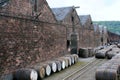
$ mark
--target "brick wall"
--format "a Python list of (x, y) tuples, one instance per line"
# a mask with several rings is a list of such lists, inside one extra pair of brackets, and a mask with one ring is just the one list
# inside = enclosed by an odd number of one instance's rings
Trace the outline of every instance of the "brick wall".
[(84, 46), (84, 35), (83, 37), (84, 32), (84, 28), (82, 27), (80, 28), (79, 29), (79, 48), (85, 47)]
[(81, 43), (82, 35), (81, 37), (82, 32), (81, 34), (82, 29), (81, 22), (80, 24), (79, 16), (78, 16), (76, 11), (74, 10), (75, 11), (71, 11), (65, 18), (62, 22), (62, 24), (66, 24), (67, 30), (66, 34), (67, 32), (67, 36), (66, 36), (68, 41), (69, 40), (71, 39), (71, 35), (73, 32), (73, 28), (72, 15), (74, 18), (74, 23), (75, 31), (78, 35), (78, 47), (82, 46), (81, 45)]
[(83, 34), (82, 32), (83, 39), (81, 44), (84, 45), (81, 47), (95, 47), (94, 42), (95, 37), (94, 36), (94, 30), (93, 25), (90, 17), (89, 20), (88, 18), (85, 24), (83, 24)]
[(108, 30), (104, 29), (103, 38), (103, 44), (106, 44), (107, 43), (108, 35), (107, 31)]
[(108, 32), (108, 38), (109, 42), (119, 42), (120, 38), (120, 36), (117, 34), (113, 33), (109, 31)]
[(101, 38), (99, 28), (99, 26), (94, 34), (95, 36), (95, 44), (94, 42), (95, 47), (97, 47), (101, 45)]
[[(64, 55), (64, 52), (66, 48), (66, 29), (64, 26), (53, 24), (51, 23), (56, 23), (56, 20), (53, 14), (46, 1), (47, 0), (38, 0), (37, 5), (37, 11), (34, 10), (34, 2), (33, 2), (30, 0), (8, 0), (10, 1), (6, 3), (8, 4), (1, 8), (0, 9), (0, 66), (0, 74), (7, 73), (8, 73), (16, 69), (32, 65), (42, 61), (48, 60), (60, 56)], [(63, 32), (61, 34), (58, 29), (59, 29), (62, 28)], [(36, 16), (39, 15), (38, 17)]]
[[(32, 16), (33, 18), (38, 19), (41, 21), (50, 22), (54, 22), (55, 24), (56, 20), (50, 8), (49, 7), (47, 2), (45, 1), (47, 0), (38, 0), (37, 3), (37, 11), (34, 11), (34, 4), (35, 6), (34, 0), (9, 0), (9, 2), (7, 2), (7, 5), (1, 8), (0, 7), (0, 12), (3, 12), (8, 13), (15, 16), (16, 15), (17, 16), (21, 16), (22, 14), (22, 17), (28, 17)], [(38, 18), (35, 17), (39, 16), (38, 17)]]
[(7, 5), (2, 8), (1, 11), (7, 12), (5, 11), (10, 12), (16, 14), (20, 14), (25, 15), (32, 16), (32, 6), (30, 2), (28, 1), (30, 0), (10, 0), (7, 4)]
[[(37, 21), (26, 19), (16, 18), (5, 16), (0, 16), (0, 66), (0, 74), (3, 73), (8, 73), (16, 69), (24, 67), (29, 65), (29, 66), (41, 61), (43, 61), (58, 57), (64, 55), (64, 52), (66, 48), (66, 33), (64, 32), (60, 34), (61, 33), (58, 33), (55, 27), (59, 26), (58, 25), (46, 23), (44, 22)], [(61, 26), (65, 31), (65, 27)]]

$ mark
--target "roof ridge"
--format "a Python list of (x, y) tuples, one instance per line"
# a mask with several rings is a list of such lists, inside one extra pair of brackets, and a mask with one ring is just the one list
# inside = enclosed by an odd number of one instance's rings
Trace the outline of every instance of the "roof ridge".
[(60, 8), (51, 8), (55, 16), (58, 21), (62, 21), (66, 16), (68, 14), (72, 11), (73, 7), (62, 7)]

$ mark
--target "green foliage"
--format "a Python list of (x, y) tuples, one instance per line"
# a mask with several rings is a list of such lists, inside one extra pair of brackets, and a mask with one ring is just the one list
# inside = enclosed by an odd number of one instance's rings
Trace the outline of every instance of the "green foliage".
[(106, 26), (109, 31), (120, 35), (120, 21), (94, 21), (94, 23), (98, 23), (96, 24)]

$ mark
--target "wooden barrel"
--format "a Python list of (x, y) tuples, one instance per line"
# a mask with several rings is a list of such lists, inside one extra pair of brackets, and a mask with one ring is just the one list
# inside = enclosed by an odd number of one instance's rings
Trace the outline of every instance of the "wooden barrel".
[(61, 71), (62, 67), (62, 63), (60, 61), (56, 60), (55, 62), (57, 65), (57, 71)]
[(62, 67), (61, 65), (62, 69), (65, 69), (66, 63), (65, 65), (65, 60), (58, 58), (56, 60), (60, 61), (62, 65)]
[(106, 53), (104, 51), (100, 51), (96, 53), (95, 56), (97, 58), (102, 58), (102, 59), (106, 57)]
[(120, 63), (118, 59), (113, 59), (109, 60), (107, 63), (101, 64), (103, 65), (99, 67), (96, 71), (96, 80), (118, 80), (118, 77), (117, 77), (120, 72)]
[(95, 76), (96, 80), (117, 80), (117, 74), (116, 70), (112, 69), (99, 69), (98, 71), (97, 69)]
[(34, 66), (40, 66), (44, 67), (45, 71), (45, 75), (48, 76), (50, 76), (52, 71), (52, 70), (49, 64), (47, 64), (44, 62), (40, 63), (39, 63)]
[(74, 56), (71, 55), (70, 58), (71, 56), (72, 64), (75, 64)]
[(38, 66), (43, 66), (45, 70), (45, 74), (46, 76), (50, 76), (52, 71), (52, 70), (49, 64), (43, 63), (35, 65)]
[(57, 70), (57, 63), (56, 65), (55, 61), (48, 61), (44, 63), (49, 64), (52, 70), (52, 72), (56, 72)]
[(115, 55), (112, 59), (120, 59), (120, 53), (119, 53)]
[(42, 66), (36, 66), (33, 68), (37, 71), (38, 75), (38, 80), (41, 79), (43, 79), (44, 78), (46, 73), (45, 72), (45, 68)]
[(88, 50), (88, 54), (89, 52), (88, 57), (92, 57), (91, 49), (89, 47)]
[(65, 62), (65, 67), (67, 68), (69, 64), (69, 58), (65, 57), (60, 57), (61, 60), (62, 58)]
[(118, 42), (117, 47), (120, 48), (120, 44)]
[(117, 54), (118, 53), (116, 53), (112, 51), (111, 51), (107, 53), (106, 54), (107, 59), (113, 59), (111, 58)]
[(72, 57), (69, 57), (65, 56), (67, 57), (62, 57), (63, 59), (67, 59), (68, 60), (68, 64), (70, 67), (72, 63), (71, 58)]
[[(113, 69), (107, 69), (107, 71), (105, 71), (105, 75), (103, 76), (107, 79), (105, 80), (118, 80), (117, 77), (117, 70)], [(105, 76), (106, 75), (108, 76)]]
[(104, 74), (104, 70), (106, 69), (102, 68), (104, 69), (97, 69), (96, 73), (95, 74), (95, 80), (103, 80)]
[(117, 73), (120, 73), (119, 71), (119, 67), (120, 67), (118, 64), (112, 64), (110, 67), (110, 69), (113, 69), (117, 71)]
[(68, 58), (69, 61), (68, 64), (70, 67), (72, 65), (72, 61), (71, 57), (67, 57), (67, 55), (66, 58)]
[(70, 57), (71, 59), (71, 64), (74, 64), (75, 62), (74, 56), (70, 55), (66, 55), (65, 57)]
[(112, 48), (112, 51), (118, 53), (120, 52), (120, 48), (116, 47), (118, 48)]
[(110, 67), (113, 69), (118, 69), (118, 74), (120, 74), (120, 59), (112, 59), (111, 62), (112, 65)]
[[(112, 51), (112, 47), (113, 48), (117, 47), (115, 45), (112, 45), (108, 46), (105, 48), (101, 50), (98, 50), (95, 55), (96, 58), (105, 58), (108, 52)], [(112, 55), (108, 56), (111, 57), (111, 56)]]
[(74, 56), (74, 61), (77, 62), (78, 60), (78, 55), (74, 54), (71, 56)]
[(36, 71), (32, 69), (18, 69), (20, 70), (16, 70), (13, 74), (14, 78), (13, 76), (13, 80), (37, 80), (38, 79), (38, 75)]
[(91, 48), (88, 49), (89, 55), (89, 57), (91, 57), (95, 55), (95, 53), (93, 49)]
[(88, 58), (89, 54), (88, 49), (86, 48), (80, 48), (79, 51), (79, 55), (78, 53), (79, 57)]
[(55, 59), (51, 60), (56, 63), (57, 71), (61, 71), (62, 69), (62, 61)]

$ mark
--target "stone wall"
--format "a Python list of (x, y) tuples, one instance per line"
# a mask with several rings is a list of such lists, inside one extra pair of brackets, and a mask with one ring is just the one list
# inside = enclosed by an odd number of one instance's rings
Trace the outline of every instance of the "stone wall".
[[(24, 67), (33, 65), (37, 63), (38, 62), (40, 62), (54, 58), (64, 55), (66, 50), (66, 34), (65, 32), (59, 33), (58, 32), (55, 27), (59, 26), (59, 25), (47, 23), (45, 22), (37, 21), (29, 19), (21, 18), (17, 17), (5, 16), (0, 16), (0, 66), (0, 74), (7, 73), (8, 73), (16, 69), (18, 69)], [(60, 27), (65, 30), (66, 30), (66, 28), (62, 26)]]
[(109, 31), (108, 32), (108, 43), (115, 42), (120, 42), (119, 39), (120, 41), (120, 35), (118, 35)]
[(95, 34), (95, 44), (94, 42), (95, 47), (97, 47), (101, 45), (101, 38), (100, 33), (101, 32), (97, 31), (93, 34)]
[[(80, 39), (81, 41), (82, 38), (81, 34), (82, 28), (82, 26), (80, 22), (79, 16), (78, 16), (76, 11), (73, 9), (71, 10), (74, 10), (70, 12), (65, 18), (62, 22), (62, 24), (65, 24), (67, 28), (67, 32), (66, 32), (67, 34), (66, 38), (67, 36), (67, 40), (70, 40), (71, 39), (71, 35), (73, 32), (73, 26), (74, 28), (74, 29), (77, 35), (78, 35), (77, 39), (78, 37), (78, 49), (81, 45), (82, 47)], [(74, 18), (72, 22), (72, 16)], [(75, 25), (73, 25), (73, 24), (74, 24)]]
[(50, 22), (54, 22), (55, 24), (56, 20), (50, 8), (49, 7), (48, 2), (47, 4), (46, 0), (37, 0), (36, 7), (36, 11), (34, 10), (35, 8), (35, 2), (34, 1), (36, 0), (9, 0), (4, 7), (0, 8), (0, 12), (4, 12), (8, 14), (10, 14), (14, 16), (30, 17), (31, 17), (35, 19), (37, 19), (41, 21)]

